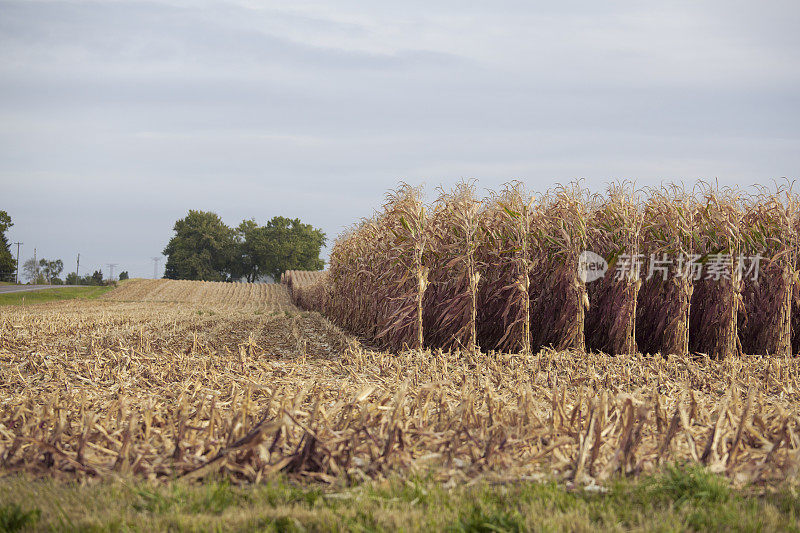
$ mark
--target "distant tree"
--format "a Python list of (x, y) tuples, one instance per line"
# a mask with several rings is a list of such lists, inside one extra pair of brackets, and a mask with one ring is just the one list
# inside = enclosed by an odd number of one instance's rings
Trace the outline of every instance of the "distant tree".
[(23, 263), (22, 270), (22, 277), (29, 282), (34, 283), (39, 276), (39, 264), (34, 258), (30, 258)]
[(8, 240), (5, 234), (0, 234), (0, 281), (13, 281), (16, 268), (16, 263), (10, 251)]
[(223, 223), (216, 213), (190, 210), (186, 217), (177, 221), (173, 227), (175, 233), (162, 253), (168, 257), (165, 267), (165, 278), (216, 281), (226, 281), (230, 277), (235, 251), (234, 231)]
[(11, 218), (6, 211), (0, 209), (0, 233), (4, 233), (14, 225)]
[(7, 230), (13, 226), (11, 218), (6, 211), (0, 210), (0, 281), (12, 281), (16, 270), (16, 263), (10, 249), (10, 244), (6, 235)]
[(298, 220), (277, 216), (261, 227), (254, 219), (244, 220), (236, 229), (230, 229), (215, 213), (191, 210), (185, 218), (177, 221), (174, 226), (175, 235), (171, 239), (163, 253), (168, 257), (165, 269), (165, 278), (219, 281), (244, 278), (251, 283), (268, 275), (276, 281), (286, 269), (319, 270), (325, 266), (319, 256), (326, 238), (322, 231)]
[(237, 279), (243, 277), (249, 282), (254, 282), (260, 277), (267, 266), (269, 247), (263, 227), (258, 225), (254, 219), (243, 220), (236, 230), (236, 255), (230, 268), (232, 276)]
[(81, 282), (81, 278), (74, 272), (68, 273), (65, 279), (65, 284), (70, 285), (78, 285), (82, 284)]
[(280, 274), (288, 269), (307, 270), (320, 270), (325, 264), (319, 257), (320, 251), (325, 242), (325, 235), (322, 231), (302, 222), (298, 219), (290, 219), (283, 217), (275, 217), (264, 226), (259, 226), (254, 219), (245, 220), (236, 228), (236, 256), (230, 271), (235, 278), (243, 277), (249, 282), (253, 282), (268, 274), (274, 280), (280, 279)]
[(90, 281), (89, 285), (95, 285), (100, 286), (104, 285), (104, 281), (102, 271), (100, 270), (96, 270), (89, 279)]
[(264, 229), (264, 239), (268, 245), (267, 259), (263, 272), (270, 275), (274, 280), (278, 280), (281, 274), (287, 270), (321, 270), (324, 266), (324, 261), (319, 257), (322, 248), (326, 241), (325, 233), (311, 225), (302, 223), (299, 219), (290, 219), (285, 217), (277, 216), (268, 222)]
[(54, 277), (50, 279), (50, 284), (53, 285), (63, 285), (64, 283), (64, 281), (57, 277)]
[(128, 280), (129, 278), (129, 273), (126, 271), (122, 271), (119, 275), (118, 279), (119, 281)]
[(52, 261), (42, 258), (39, 262), (39, 267), (42, 274), (46, 282), (49, 283), (51, 282), (52, 278), (57, 277), (63, 270), (63, 261), (59, 259)]

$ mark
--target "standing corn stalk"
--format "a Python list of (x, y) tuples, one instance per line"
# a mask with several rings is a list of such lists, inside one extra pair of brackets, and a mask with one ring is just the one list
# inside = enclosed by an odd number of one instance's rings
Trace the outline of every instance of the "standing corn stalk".
[(426, 218), (421, 189), (402, 184), (397, 191), (389, 194), (383, 212), (379, 217), (380, 233), (387, 243), (379, 245), (384, 257), (377, 257), (370, 267), (377, 273), (377, 285), (388, 293), (377, 293), (378, 298), (384, 297), (378, 315), (378, 320), (381, 327), (377, 336), (386, 346), (394, 348), (414, 347), (420, 350), (423, 346), (423, 299), (427, 284), (427, 270), (423, 265), (426, 237)]
[(643, 223), (643, 251), (649, 260), (648, 271), (639, 294), (637, 312), (637, 347), (644, 353), (655, 353), (685, 355), (689, 354), (689, 327), (694, 275), (690, 267), (694, 251), (694, 227), (697, 205), (697, 201), (680, 186), (673, 184), (650, 190), (644, 206)]
[(385, 259), (388, 248), (387, 240), (382, 234), (382, 229), (377, 218), (366, 219), (337, 238), (331, 253), (329, 274), (327, 278), (329, 285), (324, 303), (324, 311), (332, 321), (345, 329), (369, 338), (374, 338), (378, 332), (379, 315), (381, 300), (379, 296), (387, 297), (386, 287), (378, 284), (379, 266)]
[(690, 349), (697, 353), (704, 353), (720, 359), (741, 354), (741, 345), (738, 334), (738, 315), (742, 306), (742, 288), (741, 271), (737, 268), (743, 245), (742, 230), (743, 210), (741, 194), (738, 190), (727, 188), (722, 189), (701, 183), (702, 195), (698, 208), (696, 250), (703, 268), (703, 280), (696, 281), (691, 304), (692, 308), (690, 320)]
[(598, 199), (597, 204), (592, 210), (589, 228), (589, 241), (591, 251), (604, 257), (609, 263), (609, 270), (604, 277), (587, 285), (591, 305), (586, 314), (586, 329), (587, 349), (617, 354), (636, 354), (635, 324), (638, 292), (641, 285), (640, 268), (641, 234), (643, 219), (643, 212), (637, 193), (628, 189), (626, 182), (610, 185), (607, 197)]
[(536, 325), (532, 330), (532, 349), (537, 350), (549, 345), (558, 350), (570, 349), (585, 351), (584, 323), (586, 310), (589, 305), (585, 282), (578, 275), (578, 265), (580, 254), (587, 248), (587, 222), (589, 214), (589, 204), (586, 191), (576, 182), (566, 186), (559, 186), (542, 197), (531, 224), (535, 243), (534, 260), (531, 279), (531, 323)]
[(298, 283), (296, 276), (290, 275), (285, 278), (285, 282), (290, 293), (292, 300), (297, 307), (306, 310), (315, 310), (322, 313), (329, 313), (330, 290), (332, 285), (329, 281), (329, 271), (323, 271), (314, 281), (307, 283)]
[(481, 227), (483, 234), (479, 260), (485, 281), (480, 287), (479, 296), (478, 335), (480, 344), (483, 348), (513, 352), (530, 353), (531, 347), (530, 287), (531, 253), (530, 237), (533, 201), (520, 182), (513, 182), (506, 185), (500, 193), (493, 195), (481, 213)]
[[(794, 268), (795, 273), (792, 293), (791, 298), (792, 302), (791, 313), (791, 349), (793, 354), (800, 354), (800, 251), (795, 259)], [(795, 236), (800, 235), (800, 214), (797, 214), (792, 224)]]
[(742, 260), (745, 273), (743, 295), (744, 309), (740, 315), (739, 326), (743, 352), (751, 354), (790, 355), (792, 351), (791, 330), (792, 297), (797, 279), (798, 238), (795, 226), (800, 211), (797, 196), (791, 190), (791, 186), (781, 186), (773, 194), (763, 189), (753, 196), (747, 206), (743, 223), (743, 249), (748, 255)]
[(430, 217), (428, 228), (430, 247), (426, 254), (426, 264), (430, 269), (431, 290), (426, 299), (426, 326), (428, 330), (427, 341), (429, 345), (450, 348), (464, 348), (473, 354), (477, 349), (477, 297), (480, 274), (476, 261), (478, 242), (479, 214), (481, 203), (475, 198), (473, 185), (460, 183), (449, 193), (441, 192)]

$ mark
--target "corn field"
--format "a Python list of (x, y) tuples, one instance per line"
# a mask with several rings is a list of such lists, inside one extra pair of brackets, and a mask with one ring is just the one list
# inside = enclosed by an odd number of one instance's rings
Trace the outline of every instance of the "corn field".
[[(388, 195), (383, 209), (337, 238), (326, 273), (286, 272), (282, 284), (264, 285), (155, 280), (131, 280), (98, 300), (0, 308), (0, 471), (80, 481), (127, 477), (166, 481), (224, 479), (237, 483), (258, 482), (279, 474), (300, 480), (339, 484), (418, 472), (442, 481), (543, 479), (552, 477), (589, 485), (654, 471), (663, 463), (699, 463), (739, 484), (797, 484), (800, 474), (800, 359), (791, 356), (800, 349), (797, 234), (800, 204), (789, 186), (744, 191), (701, 184), (691, 190), (672, 185), (641, 191), (624, 182), (610, 186), (605, 194), (592, 194), (575, 183), (535, 195), (516, 181), (482, 199), (468, 182), (425, 202), (422, 190), (404, 186)], [(592, 281), (578, 267), (588, 249), (608, 263), (607, 275)], [(759, 277), (735, 266), (740, 257), (761, 255)], [(694, 275), (694, 269), (735, 265), (717, 279)], [(658, 260), (678, 256), (692, 259), (664, 269)], [(647, 261), (623, 270), (626, 258), (647, 257)]]
[[(625, 182), (611, 184), (605, 194), (592, 194), (576, 182), (539, 194), (529, 193), (518, 181), (479, 199), (473, 183), (462, 183), (426, 204), (422, 190), (404, 185), (388, 195), (384, 207), (337, 238), (332, 250), (328, 272), (291, 293), (299, 307), (320, 311), (334, 323), (384, 350), (431, 349), (535, 353), (544, 348), (616, 354), (655, 353), (682, 355), (699, 354), (718, 359), (744, 354), (787, 355), (800, 351), (800, 313), (798, 309), (798, 229), (800, 225), (800, 199), (789, 183), (743, 191), (700, 182), (690, 191), (676, 184), (640, 190)], [(584, 251), (594, 252), (608, 264), (605, 276), (595, 281), (583, 279), (579, 267)]]
[(278, 474), (316, 482), (354, 481), (411, 473), (430, 474), (440, 480), (557, 478), (593, 485), (614, 476), (650, 472), (665, 462), (697, 462), (728, 476), (735, 483), (773, 484), (797, 479), (800, 462), (800, 361), (790, 357), (729, 357), (722, 361), (676, 356), (650, 358), (552, 350), (512, 354), (427, 351), (380, 352), (367, 349), (316, 313), (256, 312), (208, 297), (195, 304), (119, 301), (114, 293), (109, 300), (0, 309), (0, 471), (71, 480), (105, 479), (126, 476), (156, 480), (226, 478), (236, 483), (257, 482)]
[(327, 274), (323, 271), (309, 271), (287, 270), (281, 277), (281, 283), (286, 285), (290, 296), (292, 300), (302, 307), (310, 307), (316, 299), (320, 297), (319, 293), (324, 285), (323, 279)]
[(106, 300), (116, 301), (177, 303), (199, 305), (206, 303), (232, 310), (252, 311), (259, 310), (284, 311), (296, 311), (297, 309), (292, 302), (291, 295), (284, 286), (273, 284), (230, 283), (218, 282), (159, 279), (155, 280), (142, 279), (123, 283), (120, 287), (105, 296)]

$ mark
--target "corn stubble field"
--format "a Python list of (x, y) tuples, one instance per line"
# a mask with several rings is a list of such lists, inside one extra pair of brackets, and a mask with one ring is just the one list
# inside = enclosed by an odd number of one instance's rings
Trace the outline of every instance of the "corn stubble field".
[[(386, 209), (336, 241), (327, 273), (288, 272), (280, 285), (133, 280), (98, 301), (0, 309), (0, 470), (69, 480), (114, 478), (261, 481), (278, 475), (322, 483), (352, 483), (420, 472), (447, 483), (551, 478), (589, 485), (657, 470), (664, 463), (697, 463), (728, 477), (734, 484), (795, 484), (800, 470), (800, 366), (791, 349), (797, 253), (785, 253), (783, 236), (795, 230), (795, 207), (775, 195), (732, 199), (732, 192), (705, 190), (707, 205), (673, 188), (656, 193), (641, 205), (621, 187), (602, 198), (585, 198), (578, 189), (560, 189), (534, 202), (516, 184), (480, 203), (467, 185), (445, 194), (427, 211), (415, 189), (403, 188), (390, 197)], [(771, 252), (759, 287), (735, 277), (722, 283), (624, 280), (581, 284), (573, 267), (582, 248), (613, 254), (623, 250), (745, 250), (760, 238)], [(644, 356), (636, 352), (644, 347), (670, 355)], [(753, 302), (776, 306), (760, 314)], [(767, 356), (744, 355), (741, 349), (771, 353)], [(746, 234), (744, 220), (762, 235)]]
[[(198, 299), (185, 290), (186, 282), (133, 282), (109, 295), (108, 301), (50, 305), (3, 312), (0, 347), (2, 404), (0, 411), (0, 453), (4, 473), (23, 472), (62, 478), (107, 478), (117, 474), (166, 479), (202, 479), (219, 473), (238, 481), (258, 481), (280, 472), (305, 479), (332, 482), (341, 477), (355, 481), (405, 472), (433, 470), (441, 480), (464, 480), (475, 477), (534, 478), (551, 474), (588, 483), (622, 473), (647, 472), (664, 462), (695, 461), (740, 481), (773, 482), (796, 476), (798, 465), (798, 367), (792, 358), (732, 358), (725, 360), (621, 356), (546, 350), (537, 355), (495, 355), (405, 351), (393, 355), (366, 349), (316, 313), (271, 312), (269, 300), (284, 308), (287, 294), (276, 291), (252, 312), (251, 287), (239, 285), (225, 301), (206, 299), (200, 307), (188, 306), (177, 297)], [(148, 302), (121, 302), (134, 294)], [(156, 292), (169, 295), (170, 302), (158, 302)]]

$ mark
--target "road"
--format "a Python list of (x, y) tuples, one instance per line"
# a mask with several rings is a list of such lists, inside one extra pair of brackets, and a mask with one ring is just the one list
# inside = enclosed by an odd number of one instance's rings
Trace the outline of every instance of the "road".
[(51, 289), (55, 289), (67, 287), (78, 287), (78, 285), (0, 285), (0, 294), (20, 292), (26, 292), (40, 290)]

